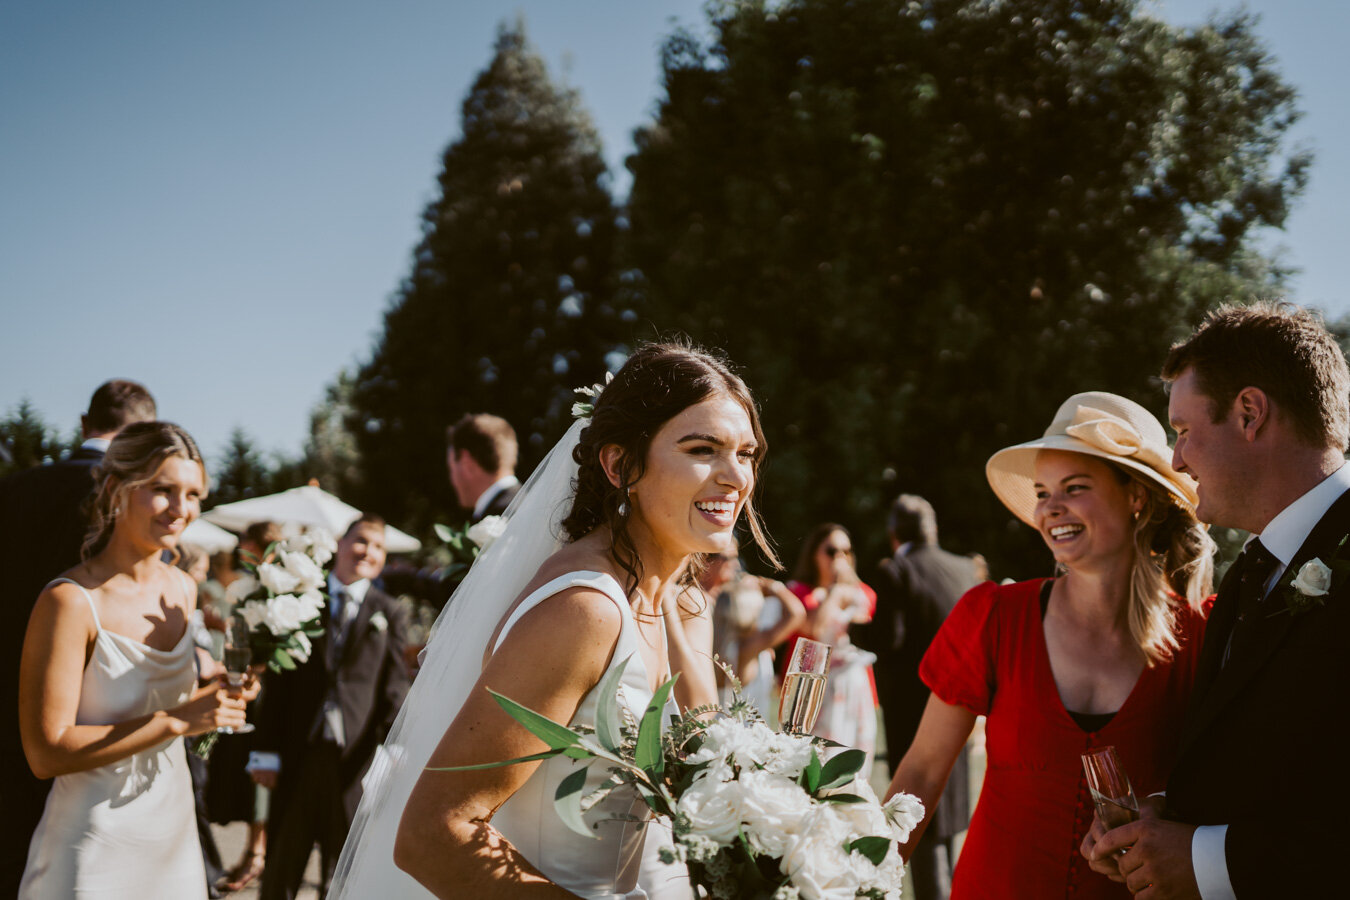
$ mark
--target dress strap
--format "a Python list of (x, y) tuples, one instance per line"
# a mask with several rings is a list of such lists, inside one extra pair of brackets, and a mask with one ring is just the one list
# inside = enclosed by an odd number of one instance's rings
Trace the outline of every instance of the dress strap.
[(89, 591), (77, 582), (69, 578), (61, 577), (54, 580), (47, 585), (49, 586), (59, 583), (68, 583), (73, 585), (81, 591), (88, 601), (97, 631), (102, 631), (101, 623), (92, 596)]
[(564, 574), (547, 582), (529, 595), (512, 611), (502, 628), (492, 648), (494, 655), (513, 626), (527, 613), (545, 600), (572, 587), (588, 587), (601, 591), (614, 602), (624, 617), (625, 629), (631, 616), (631, 610), (623, 593), (615, 579), (607, 573), (592, 571), (577, 571)]

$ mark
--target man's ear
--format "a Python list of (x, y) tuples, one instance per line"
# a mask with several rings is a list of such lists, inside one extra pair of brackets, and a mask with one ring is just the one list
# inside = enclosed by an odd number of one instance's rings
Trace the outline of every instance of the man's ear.
[(607, 478), (615, 488), (621, 488), (623, 484), (621, 468), (624, 452), (618, 444), (607, 444), (600, 449), (599, 456), (599, 461)]
[(1245, 440), (1253, 442), (1272, 417), (1272, 409), (1269, 397), (1262, 389), (1249, 386), (1241, 390), (1233, 401), (1232, 414), (1236, 416)]

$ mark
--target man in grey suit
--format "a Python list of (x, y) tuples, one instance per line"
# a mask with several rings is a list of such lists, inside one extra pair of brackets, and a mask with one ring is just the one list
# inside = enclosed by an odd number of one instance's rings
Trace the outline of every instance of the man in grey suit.
[[(971, 559), (951, 553), (939, 547), (935, 513), (931, 504), (919, 495), (899, 495), (890, 508), (887, 525), (893, 555), (881, 563), (874, 583), (878, 598), (876, 614), (869, 628), (869, 648), (878, 655), (875, 670), (878, 697), (882, 708), (889, 766), (892, 776), (916, 732), (930, 693), (918, 676), (919, 664), (940, 626), (961, 596), (977, 582), (975, 567)], [(929, 826), (909, 860), (917, 900), (946, 900), (950, 891), (955, 836), (965, 829), (969, 820), (968, 755), (962, 749)]]

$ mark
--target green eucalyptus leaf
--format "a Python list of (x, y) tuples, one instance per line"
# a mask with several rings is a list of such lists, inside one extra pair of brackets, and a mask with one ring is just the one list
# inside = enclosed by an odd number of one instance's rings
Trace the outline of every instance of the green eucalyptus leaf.
[(448, 543), (452, 540), (454, 533), (450, 528), (440, 523), (434, 523), (433, 528), (437, 538), (443, 542)]
[(653, 780), (657, 780), (664, 771), (664, 758), (661, 745), (661, 716), (674, 685), (679, 676), (678, 673), (657, 689), (646, 709), (640, 722), (634, 762), (640, 768), (656, 776)]
[(564, 778), (559, 784), (555, 794), (555, 808), (563, 822), (573, 831), (589, 838), (599, 840), (599, 836), (586, 825), (581, 813), (581, 802), (585, 785), (588, 769), (583, 767), (577, 769)]
[(501, 707), (519, 723), (546, 743), (551, 749), (562, 750), (578, 744), (578, 735), (563, 725), (559, 724), (536, 712), (488, 688), (492, 696)]
[(631, 655), (609, 670), (598, 686), (598, 699), (595, 725), (597, 738), (601, 745), (611, 752), (617, 752), (622, 743), (621, 722), (618, 701), (618, 695), (622, 677), (627, 666), (632, 659)]
[(867, 802), (866, 799), (858, 795), (849, 793), (835, 793), (821, 797), (822, 801), (845, 804), (851, 804)]
[(536, 754), (498, 762), (462, 766), (440, 767), (425, 767), (424, 771), (435, 772), (445, 772), (483, 770), (550, 758), (566, 751), (550, 749)]
[(273, 651), (272, 656), (268, 663), (274, 670), (278, 672), (295, 670), (297, 667), (290, 655), (282, 647), (276, 647)]

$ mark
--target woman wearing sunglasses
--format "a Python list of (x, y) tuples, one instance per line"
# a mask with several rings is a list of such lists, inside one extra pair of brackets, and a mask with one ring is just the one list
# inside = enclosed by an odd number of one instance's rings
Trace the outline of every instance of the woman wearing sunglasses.
[(876, 656), (853, 645), (848, 634), (851, 625), (869, 623), (876, 610), (876, 594), (858, 578), (849, 532), (841, 525), (826, 522), (816, 527), (807, 537), (788, 588), (801, 599), (808, 614), (802, 631), (791, 640), (783, 659), (790, 659), (797, 637), (807, 637), (830, 645), (832, 649), (824, 701), (813, 732), (818, 736), (867, 752), (867, 767), (875, 756), (877, 702), (871, 666)]

